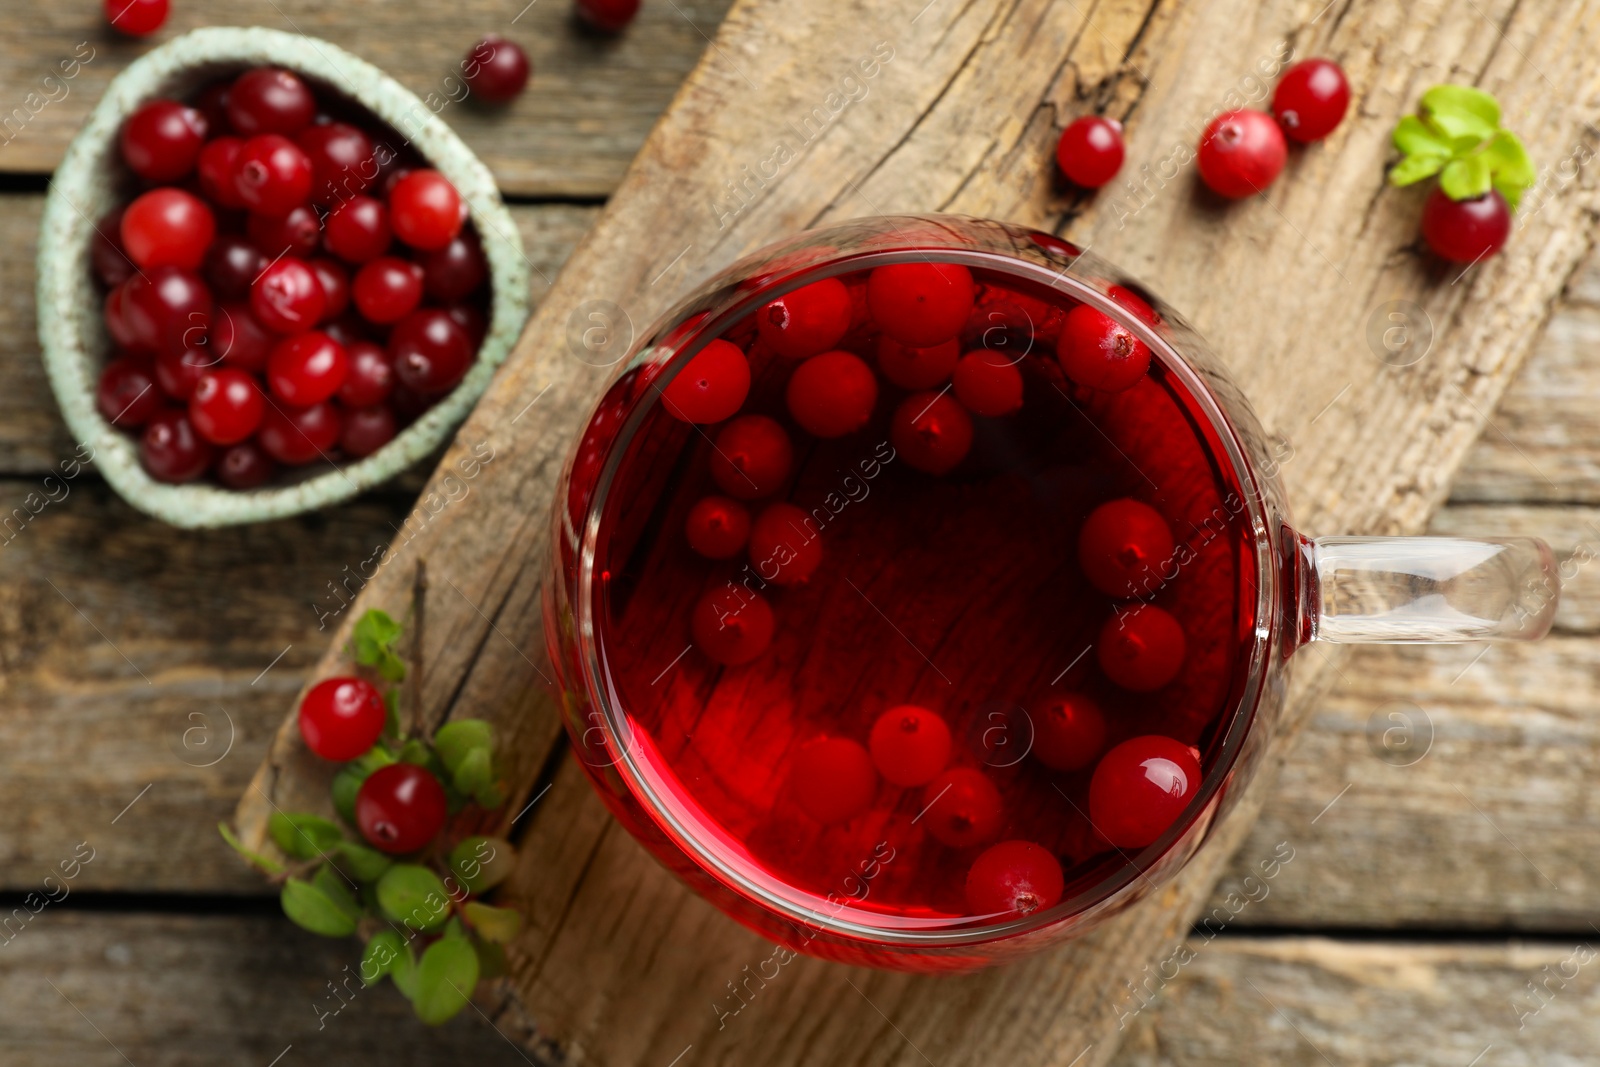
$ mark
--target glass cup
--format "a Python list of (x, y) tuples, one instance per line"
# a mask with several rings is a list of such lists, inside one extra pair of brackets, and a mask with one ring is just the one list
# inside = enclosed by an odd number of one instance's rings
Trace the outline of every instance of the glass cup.
[(800, 234), (741, 261), (695, 291), (634, 346), (586, 424), (559, 485), (544, 609), (556, 684), (575, 751), (613, 814), (666, 865), (732, 917), (792, 949), (847, 962), (925, 971), (985, 966), (1081, 933), (1172, 879), (1255, 775), (1280, 717), (1291, 656), (1303, 644), (1536, 640), (1549, 630), (1560, 592), (1552, 551), (1538, 539), (1302, 537), (1290, 525), (1275, 456), (1249, 405), (1204, 342), (1172, 309), (1113, 267), (1050, 235), (983, 219), (875, 217)]

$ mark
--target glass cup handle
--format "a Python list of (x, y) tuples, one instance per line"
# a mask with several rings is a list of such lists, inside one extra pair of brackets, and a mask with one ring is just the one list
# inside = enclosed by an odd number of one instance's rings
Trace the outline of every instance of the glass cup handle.
[(1484, 539), (1424, 536), (1420, 537), (1328, 537), (1302, 542), (1302, 561), (1307, 578), (1302, 606), (1311, 639), (1333, 643), (1440, 643), (1539, 639), (1549, 632), (1559, 600), (1560, 584), (1555, 556), (1546, 542), (1531, 538)]

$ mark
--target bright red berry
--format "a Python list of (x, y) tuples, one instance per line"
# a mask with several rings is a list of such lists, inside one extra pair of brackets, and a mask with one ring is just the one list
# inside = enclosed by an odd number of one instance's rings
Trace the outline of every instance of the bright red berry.
[(470, 90), (479, 98), (490, 103), (505, 103), (511, 101), (523, 91), (529, 78), (531, 68), (527, 55), (520, 46), (500, 36), (492, 34), (483, 38), (464, 58), (461, 65), (464, 77)]
[(919, 347), (938, 345), (957, 337), (969, 318), (975, 300), (975, 288), (969, 269), (959, 264), (916, 261), (876, 267), (868, 277), (867, 302), (872, 317), (883, 333), (905, 345)]
[(393, 366), (385, 350), (372, 341), (357, 340), (345, 345), (348, 367), (345, 378), (336, 395), (343, 405), (358, 408), (380, 404), (388, 398), (395, 384)]
[(805, 359), (834, 348), (850, 328), (852, 315), (851, 297), (845, 285), (836, 278), (826, 278), (802, 287), (775, 299), (757, 312), (756, 321), (761, 339), (782, 357), (795, 360)]
[(303, 408), (330, 399), (344, 382), (348, 367), (347, 356), (342, 346), (321, 331), (312, 330), (282, 339), (273, 348), (268, 359), (266, 374), (268, 385), (274, 396), (290, 407)]
[(1182, 627), (1171, 614), (1151, 604), (1140, 604), (1132, 608), (1118, 612), (1102, 626), (1096, 645), (1096, 655), (1102, 669), (1109, 679), (1122, 688), (1136, 692), (1150, 692), (1160, 689), (1173, 681), (1181, 670), (1186, 653), (1186, 639)]
[(292, 136), (312, 121), (316, 110), (316, 101), (310, 89), (302, 79), (294, 73), (277, 68), (263, 67), (249, 70), (240, 75), (227, 90), (226, 107), (230, 123), (239, 134), (251, 138), (265, 134)]
[(201, 375), (192, 392), (189, 403), (189, 418), (198, 434), (212, 443), (225, 446), (238, 443), (253, 435), (259, 426), (264, 413), (265, 399), (253, 376), (237, 369), (224, 367), (210, 370)]
[(1330, 60), (1314, 58), (1293, 65), (1284, 74), (1274, 91), (1272, 109), (1287, 138), (1305, 144), (1323, 139), (1336, 128), (1346, 113), (1350, 98), (1349, 85), (1341, 68)]
[(143, 467), (156, 480), (175, 484), (192, 481), (204, 474), (212, 459), (212, 446), (198, 435), (186, 415), (179, 409), (167, 409), (154, 414), (144, 427), (140, 441), (140, 456)]
[(198, 110), (170, 100), (154, 100), (140, 107), (124, 124), (120, 137), (121, 154), (128, 166), (140, 177), (149, 182), (165, 184), (183, 178), (193, 170), (202, 149), (208, 129), (205, 117)]
[(257, 374), (264, 369), (272, 347), (278, 337), (269, 331), (256, 319), (247, 302), (236, 301), (221, 305), (216, 312), (210, 332), (210, 347), (224, 363)]
[(235, 189), (238, 200), (252, 212), (268, 215), (281, 215), (308, 202), (312, 186), (313, 174), (310, 160), (294, 142), (279, 134), (265, 134), (247, 139), (241, 146), (235, 159)]
[(733, 499), (715, 495), (702, 498), (692, 506), (685, 520), (685, 537), (691, 548), (700, 555), (710, 559), (728, 559), (738, 554), (745, 546), (749, 538), (752, 522), (748, 509)]
[(325, 308), (325, 296), (315, 274), (303, 260), (289, 256), (284, 256), (264, 269), (252, 286), (250, 298), (251, 309), (261, 324), (278, 333), (291, 334), (308, 330), (321, 321)]
[(169, 0), (105, 0), (103, 5), (106, 18), (114, 29), (129, 36), (142, 37), (156, 32), (165, 22), (169, 12)]
[(97, 384), (96, 398), (98, 411), (112, 424), (124, 428), (140, 427), (163, 408), (163, 397), (155, 381), (151, 368), (143, 362), (129, 357), (112, 360), (104, 367)]
[(221, 136), (206, 142), (199, 151), (196, 165), (200, 189), (208, 199), (223, 208), (236, 209), (246, 206), (237, 189), (237, 176), (238, 158), (244, 142), (239, 138), (232, 136)]
[(260, 446), (253, 441), (245, 441), (222, 450), (213, 463), (213, 472), (220, 483), (229, 488), (240, 490), (248, 490), (265, 484), (275, 472), (275, 465)]
[(345, 453), (358, 458), (372, 454), (392, 440), (397, 433), (397, 422), (394, 412), (386, 405), (377, 405), (369, 407), (352, 409), (345, 412), (340, 439), (340, 447)]
[(634, 19), (640, 7), (640, 0), (575, 0), (574, 8), (579, 17), (590, 26), (603, 32), (610, 33), (620, 32)]
[(1421, 221), (1421, 232), (1429, 247), (1442, 258), (1457, 263), (1474, 263), (1499, 251), (1509, 236), (1511, 227), (1511, 214), (1508, 204), (1496, 189), (1473, 199), (1453, 200), (1439, 188), (1434, 188), (1425, 203)]
[(952, 749), (951, 733), (943, 718), (927, 708), (913, 705), (900, 705), (889, 709), (879, 716), (869, 733), (869, 748), (873, 763), (884, 778), (896, 786), (909, 787), (924, 785), (946, 768)]
[(1208, 125), (1199, 145), (1197, 162), (1201, 178), (1211, 190), (1224, 197), (1237, 199), (1260, 193), (1276, 179), (1286, 163), (1287, 148), (1283, 132), (1271, 116), (1256, 110), (1236, 110), (1221, 114)]
[(308, 748), (323, 759), (340, 762), (349, 761), (365, 753), (377, 743), (387, 721), (387, 712), (382, 693), (368, 681), (355, 677), (336, 677), (323, 680), (311, 688), (300, 705), (298, 717), (300, 732)]
[(968, 410), (980, 416), (997, 417), (1010, 414), (1020, 409), (1023, 402), (1023, 377), (1016, 364), (1002, 352), (986, 349), (978, 349), (962, 358), (953, 373), (953, 389), (956, 399)]
[(1149, 347), (1121, 323), (1088, 305), (1079, 305), (1067, 314), (1057, 346), (1058, 361), (1069, 378), (1081, 385), (1104, 391), (1118, 392), (1132, 387), (1147, 373), (1151, 356)]
[(1011, 917), (1024, 916), (1047, 909), (1059, 901), (1064, 889), (1064, 877), (1060, 864), (1050, 852), (1033, 842), (1014, 840), (996, 843), (979, 855), (969, 870), (965, 885), (965, 894), (969, 911), (975, 916)]
[(1061, 771), (1076, 771), (1088, 766), (1099, 756), (1106, 743), (1107, 730), (1104, 713), (1096, 702), (1082, 693), (1047, 694), (1030, 702), (1027, 710), (1033, 730), (1032, 754), (1048, 767)]
[(362, 193), (370, 187), (379, 172), (375, 148), (371, 139), (359, 128), (343, 122), (321, 122), (307, 126), (296, 135), (295, 141), (311, 162), (313, 175), (311, 196), (318, 204), (336, 204)]
[(268, 402), (256, 440), (275, 461), (288, 466), (302, 466), (324, 457), (338, 443), (342, 427), (339, 413), (331, 402), (324, 402), (305, 408), (287, 408), (280, 404)]
[(1127, 286), (1119, 285), (1110, 285), (1106, 291), (1107, 296), (1141, 320), (1152, 326), (1161, 325), (1161, 317), (1154, 309), (1146, 296)]
[(439, 301), (457, 301), (469, 296), (485, 282), (488, 274), (487, 264), (478, 238), (471, 230), (465, 230), (441, 249), (420, 254), (416, 257), (423, 270), (425, 292)]
[(973, 437), (972, 418), (958, 402), (943, 393), (919, 392), (911, 395), (901, 402), (891, 419), (890, 440), (895, 450), (912, 468), (936, 475), (944, 474), (960, 463), (970, 449)]
[(747, 415), (731, 420), (717, 435), (709, 461), (709, 467), (714, 480), (725, 493), (740, 500), (750, 500), (771, 495), (780, 488), (792, 469), (793, 454), (788, 435), (776, 421), (763, 415)]
[(829, 438), (840, 437), (860, 429), (870, 419), (877, 400), (877, 383), (875, 373), (858, 357), (845, 351), (830, 351), (807, 359), (792, 372), (786, 387), (786, 403), (791, 414), (801, 427), (818, 437)]
[(1178, 819), (1197, 792), (1202, 772), (1192, 749), (1180, 742), (1164, 736), (1148, 735), (1129, 739), (1111, 749), (1097, 765), (1089, 789), (1089, 818), (1098, 833), (1118, 849), (1142, 848), (1153, 843)]
[(425, 767), (402, 762), (380, 767), (369, 775), (358, 790), (355, 807), (357, 825), (366, 841), (383, 852), (398, 855), (417, 851), (430, 843), (444, 827), (448, 811), (446, 795), (439, 781)]
[(742, 591), (734, 594), (725, 588), (713, 587), (703, 594), (690, 613), (690, 632), (694, 645), (711, 660), (725, 666), (738, 666), (755, 660), (770, 644), (775, 628), (775, 621), (771, 608), (759, 594)]
[(990, 779), (977, 769), (958, 767), (947, 770), (933, 778), (924, 789), (924, 808), (921, 820), (935, 839), (950, 847), (963, 848), (988, 842), (999, 833), (1003, 812), (1000, 794)]
[(1056, 160), (1063, 174), (1076, 185), (1091, 189), (1098, 188), (1113, 180), (1123, 163), (1125, 153), (1120, 122), (1099, 116), (1084, 116), (1073, 121), (1063, 130), (1056, 149)]
[(356, 274), (351, 284), (351, 296), (359, 313), (370, 322), (387, 324), (399, 321), (418, 307), (423, 295), (423, 271), (419, 265), (409, 260), (393, 256), (382, 256), (363, 265)]
[(221, 360), (206, 347), (198, 347), (175, 352), (163, 352), (157, 355), (154, 364), (155, 378), (162, 391), (171, 399), (186, 402), (191, 398), (200, 378)]
[(750, 384), (750, 368), (744, 354), (735, 344), (716, 338), (693, 356), (662, 390), (662, 399), (668, 413), (681, 421), (693, 423), (710, 423), (719, 422), (735, 414), (745, 402)]
[(170, 187), (152, 190), (141, 195), (130, 203), (122, 216), (121, 233), (122, 246), (132, 260), (143, 269), (168, 266), (191, 270), (199, 268), (215, 235), (215, 220), (211, 210), (202, 200), (180, 189)]
[[(131, 340), (118, 336), (119, 342), (157, 352), (179, 353), (188, 348), (204, 345), (212, 322), (213, 302), (209, 289), (194, 273), (175, 267), (160, 267), (131, 276), (117, 292), (121, 293), (119, 308), (123, 331)], [(108, 324), (116, 336), (118, 327), (108, 317)], [(112, 310), (108, 299), (107, 310)]]
[(434, 396), (449, 391), (463, 378), (472, 363), (473, 351), (467, 335), (458, 323), (442, 310), (428, 307), (414, 312), (399, 322), (390, 334), (387, 350), (398, 381), (409, 389), (423, 396)]
[(758, 574), (765, 580), (780, 586), (790, 586), (805, 582), (822, 562), (823, 550), (820, 535), (815, 523), (805, 511), (788, 503), (774, 503), (766, 507), (754, 520), (749, 537), (749, 557)]
[(412, 170), (396, 183), (388, 199), (394, 236), (414, 248), (426, 251), (443, 248), (459, 233), (463, 224), (462, 202), (455, 187), (439, 172), (429, 169)]
[(885, 335), (879, 338), (876, 350), (879, 371), (892, 383), (906, 390), (936, 389), (949, 379), (957, 366), (961, 353), (959, 341), (953, 339), (938, 345), (922, 348), (906, 346)]
[(331, 253), (350, 263), (365, 263), (380, 256), (389, 248), (392, 239), (388, 209), (380, 200), (367, 196), (356, 196), (339, 204), (331, 210), (325, 222), (325, 244)]
[(1130, 498), (1121, 498), (1101, 505), (1091, 512), (1079, 533), (1078, 558), (1085, 575), (1095, 587), (1109, 596), (1120, 598), (1151, 595), (1160, 589), (1165, 580), (1160, 572), (1174, 559), (1174, 541), (1166, 520), (1153, 507)]
[(807, 742), (794, 752), (788, 780), (791, 795), (799, 807), (814, 819), (825, 824), (842, 823), (866, 810), (871, 804), (877, 783), (871, 759), (862, 745), (848, 738), (822, 737)]

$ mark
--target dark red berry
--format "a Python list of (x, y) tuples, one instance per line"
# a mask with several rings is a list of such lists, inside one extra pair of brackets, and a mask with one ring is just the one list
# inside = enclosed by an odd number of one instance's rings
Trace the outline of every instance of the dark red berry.
[(97, 386), (96, 397), (98, 410), (111, 424), (124, 428), (140, 427), (163, 408), (163, 396), (156, 383), (151, 368), (140, 360), (124, 357), (109, 362), (101, 373)]
[(294, 142), (279, 134), (264, 134), (247, 139), (240, 148), (235, 161), (235, 187), (238, 200), (252, 212), (267, 215), (281, 215), (309, 201), (313, 177), (310, 160)]
[(281, 339), (272, 349), (266, 369), (267, 382), (274, 396), (289, 407), (304, 408), (331, 398), (342, 384), (347, 372), (347, 358), (344, 348), (321, 331), (313, 330)]
[(205, 143), (198, 154), (197, 169), (200, 188), (206, 197), (221, 207), (232, 209), (244, 208), (245, 203), (239, 194), (237, 186), (238, 158), (244, 143), (242, 139), (232, 136), (221, 136)]
[(265, 403), (262, 393), (253, 376), (241, 370), (223, 367), (206, 371), (200, 377), (193, 390), (189, 404), (189, 417), (198, 435), (215, 444), (228, 445), (239, 443), (254, 434), (262, 419)]
[(303, 408), (288, 408), (269, 399), (256, 440), (270, 457), (283, 465), (294, 466), (306, 465), (325, 456), (338, 442), (341, 431), (341, 422), (338, 411), (330, 401)]
[(953, 374), (953, 389), (956, 399), (971, 413), (987, 417), (997, 417), (1010, 414), (1020, 409), (1023, 402), (1023, 377), (1015, 362), (1001, 351), (979, 348), (960, 360)]
[(1287, 138), (1305, 144), (1323, 139), (1336, 128), (1346, 113), (1350, 98), (1348, 83), (1340, 67), (1327, 59), (1309, 59), (1291, 66), (1284, 74), (1274, 91), (1272, 109)]
[(252, 286), (250, 301), (252, 311), (261, 324), (278, 333), (291, 334), (306, 331), (322, 320), (325, 307), (325, 296), (314, 271), (301, 259), (285, 256), (265, 268)]
[(1096, 588), (1110, 596), (1120, 598), (1151, 595), (1160, 589), (1165, 580), (1161, 572), (1174, 558), (1174, 541), (1166, 520), (1153, 507), (1130, 498), (1123, 498), (1100, 505), (1089, 515), (1079, 534), (1078, 558), (1085, 575)]
[(230, 122), (234, 130), (247, 138), (267, 134), (292, 136), (312, 121), (316, 108), (316, 102), (310, 89), (300, 77), (288, 71), (276, 68), (264, 67), (249, 70), (239, 76), (229, 88), (226, 105)]
[(961, 353), (960, 343), (954, 339), (935, 346), (923, 348), (905, 346), (885, 335), (879, 338), (876, 351), (879, 370), (889, 381), (904, 389), (911, 390), (935, 389), (949, 379), (957, 366)]
[(1130, 738), (1110, 750), (1097, 765), (1089, 789), (1089, 817), (1096, 831), (1114, 846), (1121, 849), (1142, 848), (1155, 842), (1180, 816), (1198, 791), (1202, 771), (1192, 750), (1177, 740), (1155, 735)]
[(1120, 170), (1125, 153), (1120, 122), (1099, 116), (1084, 116), (1075, 120), (1064, 129), (1057, 144), (1056, 159), (1063, 174), (1076, 185), (1092, 189), (1101, 187), (1112, 180)]
[(744, 403), (750, 386), (750, 369), (745, 355), (735, 344), (715, 338), (692, 357), (662, 390), (662, 400), (669, 414), (682, 421), (694, 423), (718, 423), (734, 415)]
[(323, 322), (320, 327), (326, 333), (348, 349), (357, 341), (371, 341), (374, 337), (369, 324), (352, 311), (347, 310), (345, 314)]
[(212, 459), (212, 446), (198, 435), (186, 415), (180, 409), (165, 409), (153, 415), (144, 427), (140, 441), (140, 456), (143, 467), (156, 480), (174, 484), (192, 481), (204, 474)]
[(442, 248), (416, 257), (423, 270), (424, 287), (427, 294), (437, 300), (447, 302), (459, 300), (473, 293), (487, 279), (487, 264), (478, 239), (472, 231), (464, 231)]
[(113, 288), (122, 284), (137, 269), (122, 247), (120, 232), (123, 208), (119, 207), (108, 214), (95, 226), (95, 234), (91, 242), (91, 264), (97, 278), (108, 287)]
[(207, 121), (199, 111), (170, 100), (155, 100), (141, 106), (124, 124), (120, 137), (121, 154), (128, 166), (140, 177), (149, 182), (161, 184), (174, 182), (190, 173), (194, 168), (207, 134)]
[(791, 414), (801, 427), (818, 437), (829, 438), (839, 437), (860, 429), (870, 418), (877, 401), (877, 383), (875, 373), (858, 357), (845, 351), (831, 351), (813, 357), (800, 364), (792, 373), (786, 387), (786, 403)]
[(215, 235), (215, 220), (211, 210), (203, 201), (189, 193), (175, 188), (160, 188), (144, 193), (131, 202), (123, 213), (121, 224), (122, 247), (136, 264), (145, 270), (169, 266), (191, 271), (199, 267)]
[(969, 911), (975, 916), (1002, 918), (1024, 916), (1050, 908), (1059, 901), (1064, 889), (1064, 877), (1059, 862), (1050, 852), (1033, 842), (1014, 840), (996, 843), (979, 855), (969, 870), (965, 885), (965, 895)]
[(766, 507), (754, 520), (749, 537), (749, 555), (752, 565), (763, 579), (779, 586), (792, 586), (806, 581), (822, 562), (823, 550), (819, 530), (807, 512), (791, 504), (775, 503)]
[(220, 360), (208, 347), (186, 349), (179, 352), (162, 352), (155, 358), (154, 367), (156, 380), (165, 395), (172, 400), (187, 402), (192, 396), (202, 376), (208, 371), (216, 367)]
[(873, 763), (884, 778), (895, 785), (905, 787), (925, 785), (946, 768), (952, 749), (951, 733), (943, 718), (928, 709), (913, 705), (900, 705), (884, 712), (875, 722), (869, 735), (869, 748)]
[(395, 236), (412, 247), (423, 251), (442, 249), (459, 233), (463, 224), (462, 202), (455, 187), (438, 171), (418, 168), (396, 182), (389, 197), (391, 223)]
[(1256, 110), (1236, 110), (1221, 114), (1207, 126), (1199, 145), (1197, 162), (1201, 178), (1212, 191), (1227, 198), (1242, 198), (1262, 192), (1282, 171), (1288, 155), (1283, 132), (1271, 116)]
[(104, 12), (108, 21), (115, 30), (128, 36), (143, 37), (156, 32), (165, 22), (169, 12), (169, 0), (104, 0)]
[(1151, 356), (1148, 346), (1121, 323), (1088, 305), (1078, 305), (1067, 314), (1057, 346), (1058, 360), (1064, 372), (1075, 382), (1094, 389), (1116, 392), (1131, 388), (1147, 373)]
[(966, 455), (972, 445), (973, 431), (971, 417), (959, 403), (943, 393), (917, 392), (903, 400), (891, 418), (890, 441), (896, 451), (912, 468), (940, 476), (955, 467)]
[(391, 234), (387, 207), (379, 200), (366, 196), (358, 196), (340, 203), (332, 209), (325, 222), (325, 243), (328, 251), (349, 263), (365, 263), (382, 255), (390, 246)]
[(458, 302), (446, 306), (444, 310), (465, 332), (474, 351), (480, 347), (487, 332), (487, 321), (483, 310), (475, 304)]
[(348, 365), (347, 374), (337, 393), (339, 401), (348, 407), (358, 408), (380, 404), (389, 397), (394, 385), (394, 374), (392, 364), (383, 348), (372, 341), (356, 340), (345, 345)]
[(714, 480), (725, 493), (740, 500), (751, 500), (771, 495), (780, 488), (792, 469), (793, 454), (788, 435), (776, 421), (763, 415), (746, 415), (732, 420), (718, 432), (708, 465)]
[(801, 360), (833, 349), (849, 330), (852, 318), (852, 302), (848, 289), (836, 278), (826, 278), (802, 287), (775, 299), (757, 312), (756, 320), (760, 337), (768, 346), (786, 359)]
[(690, 632), (694, 645), (712, 661), (725, 666), (741, 665), (755, 660), (770, 644), (776, 624), (771, 608), (760, 595), (743, 590), (732, 592), (728, 588), (715, 586), (702, 595), (690, 613)]
[(530, 64), (525, 52), (516, 44), (500, 36), (491, 34), (483, 38), (464, 58), (461, 65), (464, 77), (470, 90), (482, 100), (493, 103), (508, 103), (522, 92), (529, 78)]
[(301, 204), (282, 215), (249, 215), (246, 227), (247, 236), (269, 261), (283, 254), (289, 254), (304, 258), (315, 252), (322, 236), (322, 221), (309, 205)]
[(417, 308), (423, 296), (423, 270), (417, 263), (394, 256), (382, 256), (363, 265), (356, 274), (351, 284), (351, 297), (358, 312), (371, 323), (387, 324), (399, 321)]
[(1027, 709), (1033, 732), (1032, 754), (1048, 767), (1061, 771), (1076, 771), (1088, 766), (1099, 756), (1105, 745), (1107, 730), (1104, 714), (1098, 704), (1082, 693), (1047, 694), (1030, 702)]
[(349, 761), (367, 752), (377, 741), (387, 721), (387, 712), (382, 693), (368, 681), (354, 677), (336, 677), (322, 680), (308, 692), (300, 705), (298, 718), (301, 736), (312, 752), (325, 759), (340, 762)]
[(350, 304), (350, 279), (344, 267), (333, 259), (324, 256), (311, 259), (308, 264), (316, 276), (324, 295), (324, 311), (321, 322), (331, 320), (341, 315)]
[(867, 302), (872, 317), (881, 330), (895, 340), (912, 347), (926, 347), (938, 345), (957, 337), (969, 318), (975, 299), (974, 285), (969, 269), (959, 264), (916, 261), (876, 267), (868, 277)]
[(422, 396), (434, 396), (447, 392), (459, 383), (471, 365), (473, 353), (469, 340), (460, 326), (444, 311), (430, 308), (413, 312), (396, 325), (390, 335), (387, 350), (398, 381)]
[(229, 132), (232, 127), (226, 111), (229, 86), (232, 80), (212, 81), (204, 86), (195, 97), (194, 105), (206, 118), (209, 131), (213, 137)]
[(355, 807), (357, 825), (366, 841), (383, 852), (396, 855), (414, 852), (428, 845), (443, 829), (448, 812), (446, 795), (441, 785), (431, 772), (421, 766), (401, 762), (380, 767), (369, 775), (358, 790)]
[(251, 286), (269, 261), (254, 244), (245, 238), (234, 234), (221, 234), (215, 238), (207, 254), (204, 267), (204, 275), (216, 298), (225, 301), (239, 300), (248, 296)]
[(848, 738), (824, 737), (805, 742), (794, 754), (788, 779), (790, 793), (797, 805), (811, 817), (824, 824), (841, 823), (864, 811), (870, 806), (877, 783), (871, 759), (863, 746)]
[(1186, 653), (1186, 639), (1182, 627), (1172, 615), (1160, 608), (1147, 604), (1141, 604), (1118, 612), (1103, 626), (1096, 644), (1096, 655), (1102, 669), (1108, 678), (1122, 688), (1136, 692), (1152, 692), (1174, 681), (1182, 667)]
[(935, 839), (951, 847), (964, 848), (990, 842), (1000, 831), (1003, 812), (1000, 794), (990, 779), (980, 771), (971, 768), (957, 767), (943, 772), (932, 779), (925, 788), (921, 821)]
[(700, 555), (712, 559), (728, 559), (738, 554), (745, 546), (749, 538), (752, 522), (748, 509), (735, 500), (720, 496), (707, 496), (696, 502), (691, 508), (685, 520), (685, 536), (691, 548)]
[(294, 140), (311, 162), (313, 174), (312, 197), (318, 204), (338, 204), (366, 191), (376, 179), (378, 171), (375, 148), (371, 139), (360, 128), (341, 122), (314, 123), (300, 131)]
[(127, 280), (117, 292), (121, 292), (120, 311), (127, 333), (133, 337), (136, 345), (152, 351), (176, 353), (205, 344), (212, 318), (213, 300), (208, 288), (194, 273), (175, 267), (161, 267), (137, 274)]
[(217, 307), (210, 331), (210, 348), (224, 363), (252, 373), (263, 372), (272, 347), (277, 342), (277, 336), (265, 328), (256, 318), (247, 301), (233, 301)]
[(352, 409), (345, 412), (340, 440), (341, 450), (354, 457), (363, 457), (375, 452), (395, 437), (397, 430), (397, 422), (393, 411), (388, 406), (378, 405), (369, 407)]
[(127, 294), (133, 280), (131, 277), (107, 293), (103, 306), (103, 319), (116, 345), (123, 349), (149, 354), (155, 350), (154, 341), (144, 335), (142, 321), (135, 316), (130, 315)]
[(1454, 200), (1436, 187), (1425, 202), (1421, 222), (1421, 232), (1429, 247), (1442, 258), (1457, 263), (1474, 263), (1499, 251), (1509, 236), (1511, 227), (1511, 213), (1506, 201), (1496, 189), (1486, 195), (1466, 200)]
[(574, 0), (574, 9), (579, 18), (591, 27), (606, 33), (620, 32), (634, 19), (640, 7), (640, 0)]
[(253, 441), (245, 441), (222, 450), (213, 463), (213, 472), (219, 482), (230, 489), (247, 490), (266, 484), (275, 472), (275, 466), (263, 449)]

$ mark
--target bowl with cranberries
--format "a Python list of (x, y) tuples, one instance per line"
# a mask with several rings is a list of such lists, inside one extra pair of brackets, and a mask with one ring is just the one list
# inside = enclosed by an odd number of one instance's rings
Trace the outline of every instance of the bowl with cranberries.
[(432, 110), (376, 67), (326, 42), (260, 28), (196, 30), (148, 53), (115, 79), (69, 148), (46, 201), (39, 259), (40, 334), (49, 377), (72, 434), (91, 445), (107, 481), (136, 507), (178, 526), (212, 526), (271, 519), (335, 503), (387, 479), (438, 449), (469, 410), (519, 335), (528, 315), (527, 267), (518, 235), (488, 170)]

